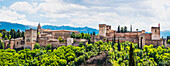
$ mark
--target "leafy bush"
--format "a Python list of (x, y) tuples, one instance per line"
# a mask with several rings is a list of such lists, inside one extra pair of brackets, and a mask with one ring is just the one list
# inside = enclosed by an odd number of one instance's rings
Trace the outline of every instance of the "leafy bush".
[[(144, 66), (142, 65), (149, 66), (166, 66), (170, 65), (170, 51), (169, 53), (170, 48), (164, 48), (164, 46), (161, 47), (159, 46), (156, 48), (153, 47), (153, 45), (145, 45), (143, 49), (138, 49), (137, 47), (138, 45), (134, 43), (132, 43), (134, 51), (133, 50), (134, 55), (133, 56), (135, 61), (135, 65), (140, 66)], [(125, 42), (120, 44), (121, 46), (121, 51), (118, 51), (117, 46), (115, 43), (114, 48), (117, 48), (109, 53), (110, 62), (114, 65), (122, 65), (122, 64), (126, 66), (129, 65), (129, 62), (127, 62), (129, 59), (129, 54), (130, 46), (131, 42)], [(124, 47), (126, 48), (123, 48)]]
[(40, 47), (39, 43), (35, 43), (34, 48), (35, 49), (40, 49)]

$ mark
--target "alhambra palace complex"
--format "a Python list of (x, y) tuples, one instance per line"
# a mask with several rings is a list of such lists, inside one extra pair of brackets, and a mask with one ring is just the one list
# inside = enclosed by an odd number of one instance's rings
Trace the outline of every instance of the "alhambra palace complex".
[(138, 30), (134, 31), (127, 32), (123, 33), (119, 33), (115, 30), (111, 30), (111, 26), (109, 25), (103, 24), (99, 24), (99, 35), (103, 37), (109, 38), (113, 38), (115, 35), (117, 41), (119, 37), (120, 42), (130, 41), (131, 42), (139, 44), (139, 46), (138, 44), (139, 48), (143, 48), (145, 46), (143, 45), (148, 45), (153, 44), (153, 46), (160, 46), (164, 45), (164, 46), (168, 45), (166, 43), (167, 40), (162, 38), (160, 38), (160, 25), (157, 27), (151, 27), (151, 33), (145, 33), (145, 30), (139, 31)]
[[(41, 47), (44, 47), (48, 45), (46, 44), (51, 44), (52, 47), (58, 47), (63, 45), (67, 46), (68, 45), (78, 46), (80, 42), (85, 44), (89, 41), (85, 39), (81, 39), (69, 38), (71, 37), (70, 35), (74, 32), (75, 34), (79, 34), (79, 32), (78, 31), (64, 30), (58, 30), (42, 29), (40, 23), (37, 28), (37, 30), (33, 29), (25, 30), (25, 39), (21, 38), (13, 39), (10, 40), (12, 41), (7, 40), (3, 40), (4, 44), (5, 44), (5, 48), (7, 48), (7, 45), (10, 44), (10, 48), (13, 49), (14, 47), (17, 48), (22, 48), (20, 47), (26, 48), (33, 49), (35, 43), (39, 43)], [(170, 47), (169, 44), (166, 44), (167, 39), (160, 38), (160, 26), (156, 27), (151, 27), (151, 33), (145, 33), (145, 30), (139, 31), (131, 31), (123, 33), (120, 33), (115, 30), (111, 30), (111, 26), (109, 25), (103, 24), (99, 24), (99, 35), (91, 35), (91, 41), (94, 42), (101, 40), (106, 42), (107, 41), (103, 39), (108, 39), (108, 41), (112, 41), (112, 40), (115, 35), (116, 41), (117, 42), (119, 38), (120, 42), (131, 41), (129, 42), (137, 43), (140, 49), (144, 47), (144, 45), (148, 45), (153, 44), (156, 48), (156, 46), (160, 46), (164, 45), (166, 47)], [(66, 42), (59, 42), (58, 38), (61, 37)]]

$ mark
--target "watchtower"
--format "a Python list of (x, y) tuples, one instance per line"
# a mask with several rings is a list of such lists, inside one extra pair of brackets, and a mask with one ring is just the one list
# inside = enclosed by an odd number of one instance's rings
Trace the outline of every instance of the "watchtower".
[(151, 27), (152, 40), (160, 40), (160, 25), (159, 23), (158, 27)]
[(106, 36), (106, 24), (99, 24), (99, 35), (102, 36)]

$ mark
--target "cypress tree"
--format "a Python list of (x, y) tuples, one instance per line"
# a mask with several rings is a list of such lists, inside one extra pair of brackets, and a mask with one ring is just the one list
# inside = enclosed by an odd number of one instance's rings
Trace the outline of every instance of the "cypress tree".
[(116, 37), (114, 32), (114, 44), (116, 41)]
[(93, 44), (95, 42), (94, 39), (94, 34), (93, 37)]
[(19, 29), (18, 29), (16, 33), (17, 36), (15, 37), (17, 38), (21, 37), (21, 33)]
[(11, 29), (10, 32), (11, 38), (14, 38), (14, 29)]
[(122, 32), (120, 33), (124, 33), (124, 28), (122, 26), (120, 31)]
[(22, 30), (21, 37), (22, 35), (23, 39), (25, 39), (24, 33), (25, 34)]
[(112, 45), (113, 49), (114, 49), (113, 45), (114, 47), (114, 38), (112, 38)]
[(119, 37), (118, 39), (118, 51), (121, 51), (120, 42), (119, 41)]
[(125, 25), (124, 27), (124, 31), (126, 34), (127, 30), (127, 27)]
[(134, 55), (132, 46), (132, 42), (130, 45), (129, 58), (129, 66), (135, 66)]
[(114, 50), (114, 47), (113, 47), (115, 43), (116, 38), (114, 33), (114, 38), (112, 38), (112, 46)]
[(0, 49), (4, 49), (4, 44), (0, 39)]
[(120, 33), (120, 26), (119, 24), (117, 32)]

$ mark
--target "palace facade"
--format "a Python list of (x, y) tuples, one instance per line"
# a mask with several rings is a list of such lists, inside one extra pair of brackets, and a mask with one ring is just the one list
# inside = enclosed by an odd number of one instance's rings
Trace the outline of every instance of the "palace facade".
[[(42, 29), (40, 24), (38, 24), (37, 30), (32, 29), (26, 30), (25, 31), (25, 47), (30, 47), (32, 50), (34, 47), (34, 45), (36, 42), (40, 44), (40, 46), (44, 47), (48, 45), (46, 44), (50, 44), (54, 47), (62, 46), (63, 45), (67, 45), (67, 39), (71, 37), (70, 36), (74, 31), (75, 34), (79, 34), (79, 32), (78, 31), (66, 30), (54, 30), (46, 29)], [(58, 39), (60, 37), (66, 42), (60, 42)], [(71, 42), (73, 42), (72, 40)]]
[(139, 31), (138, 32), (138, 28), (136, 31), (132, 31), (124, 32), (125, 33), (118, 32), (115, 30), (111, 30), (111, 26), (109, 25), (103, 24), (99, 24), (99, 36), (102, 37), (109, 39), (111, 42), (112, 40), (112, 39), (115, 35), (117, 41), (119, 38), (120, 42), (122, 42), (129, 41), (134, 43), (138, 43), (140, 45), (137, 45), (141, 48), (145, 47), (144, 46), (144, 45), (148, 45), (153, 44), (155, 46), (159, 46), (166, 45), (166, 39), (160, 38), (160, 26), (156, 27), (151, 27), (151, 33), (146, 33), (145, 30)]

